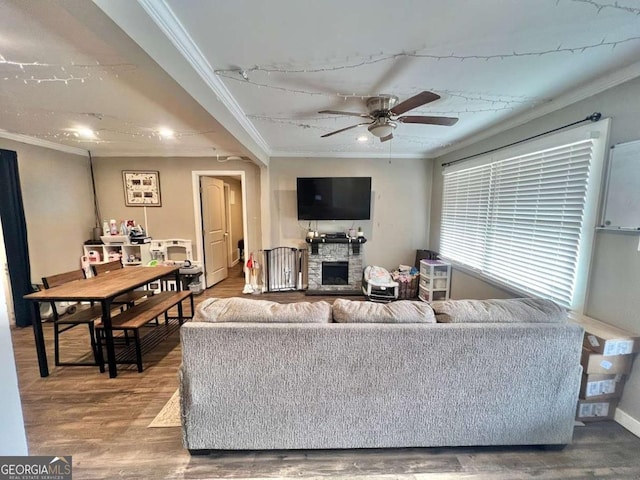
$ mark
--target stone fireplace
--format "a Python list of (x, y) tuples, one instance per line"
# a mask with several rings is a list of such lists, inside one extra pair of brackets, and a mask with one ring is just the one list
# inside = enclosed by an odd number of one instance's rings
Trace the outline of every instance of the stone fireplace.
[(340, 238), (333, 239), (325, 238), (316, 238), (308, 240), (308, 289), (307, 294), (361, 294), (363, 268), (362, 251), (362, 244), (367, 241), (363, 238), (358, 239)]

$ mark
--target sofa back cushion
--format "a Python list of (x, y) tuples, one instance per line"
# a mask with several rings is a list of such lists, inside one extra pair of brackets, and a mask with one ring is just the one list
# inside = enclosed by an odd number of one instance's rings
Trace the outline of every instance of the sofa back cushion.
[(403, 300), (385, 304), (363, 301), (352, 301), (344, 299), (336, 299), (333, 304), (333, 318), (335, 322), (342, 323), (435, 323), (436, 320), (432, 308), (426, 303), (418, 301), (413, 301)]
[(435, 312), (437, 322), (442, 323), (563, 323), (567, 321), (567, 312), (564, 308), (549, 300), (533, 298), (517, 298), (515, 299), (460, 300), (435, 301), (430, 304)]
[(327, 301), (309, 302), (302, 302), (283, 304), (271, 301), (234, 297), (225, 299), (209, 298), (198, 305), (194, 321), (215, 322), (248, 322), (271, 323), (331, 323), (331, 306)]

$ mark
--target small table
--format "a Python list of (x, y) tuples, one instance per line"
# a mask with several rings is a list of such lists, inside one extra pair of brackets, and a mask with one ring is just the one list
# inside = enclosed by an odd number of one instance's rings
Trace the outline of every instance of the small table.
[(110, 377), (114, 379), (117, 375), (117, 370), (111, 320), (111, 304), (114, 298), (122, 294), (171, 274), (175, 275), (176, 285), (180, 285), (179, 266), (157, 266), (155, 267), (128, 267), (87, 279), (70, 282), (56, 287), (25, 295), (25, 299), (34, 301), (34, 313), (33, 326), (41, 378), (49, 375), (48, 365), (40, 315), (39, 302), (66, 301), (86, 302), (92, 301), (101, 303), (102, 319), (106, 339), (107, 359)]

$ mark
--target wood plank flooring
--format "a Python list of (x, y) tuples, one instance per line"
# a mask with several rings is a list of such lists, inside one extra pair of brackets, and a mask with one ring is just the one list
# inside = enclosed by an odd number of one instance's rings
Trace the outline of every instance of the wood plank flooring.
[[(178, 387), (177, 373), (181, 354), (177, 331), (144, 356), (145, 372), (137, 373), (135, 366), (119, 366), (119, 376), (114, 379), (99, 373), (97, 367), (51, 367), (51, 375), (46, 379), (39, 378), (32, 329), (12, 329), (29, 450), (32, 455), (73, 455), (74, 479), (124, 478), (129, 479), (194, 479), (231, 478), (235, 479), (314, 478), (385, 480), (477, 479), (482, 480), (541, 479), (640, 479), (640, 440), (614, 422), (588, 424), (575, 430), (574, 443), (561, 452), (549, 452), (527, 447), (511, 447), (354, 450), (227, 452), (192, 458), (182, 446), (180, 428), (146, 428)], [(241, 295), (243, 284), (240, 268), (235, 268), (228, 279), (197, 297), (196, 302), (212, 296), (225, 297)], [(84, 343), (89, 349), (87, 329), (78, 327), (60, 336), (66, 357)], [(254, 296), (283, 302), (332, 300), (336, 297), (306, 297), (300, 292), (282, 292)], [(44, 324), (51, 366), (53, 364), (52, 324)]]

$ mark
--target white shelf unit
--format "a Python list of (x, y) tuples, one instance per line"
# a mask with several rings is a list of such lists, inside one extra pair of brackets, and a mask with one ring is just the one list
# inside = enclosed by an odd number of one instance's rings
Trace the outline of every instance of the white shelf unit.
[(104, 263), (115, 260), (119, 258), (124, 266), (145, 265), (151, 261), (150, 244), (130, 244), (125, 244), (83, 245), (84, 256), (86, 256), (90, 263)]
[(418, 295), (421, 300), (428, 302), (442, 300), (448, 300), (450, 294), (451, 264), (438, 260), (420, 260), (420, 276), (419, 291)]

